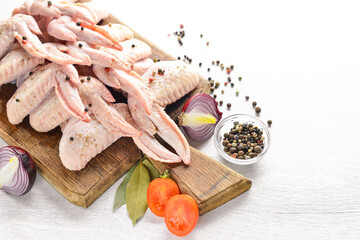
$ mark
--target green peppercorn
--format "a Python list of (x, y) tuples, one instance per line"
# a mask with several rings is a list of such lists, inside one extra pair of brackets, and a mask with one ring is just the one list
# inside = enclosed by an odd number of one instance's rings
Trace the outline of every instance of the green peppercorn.
[(236, 148), (237, 146), (237, 144), (236, 143), (232, 143), (232, 147)]
[(238, 80), (241, 81), (242, 79), (241, 75), (240, 77), (239, 75)]
[(236, 91), (236, 96), (239, 96), (239, 90)]

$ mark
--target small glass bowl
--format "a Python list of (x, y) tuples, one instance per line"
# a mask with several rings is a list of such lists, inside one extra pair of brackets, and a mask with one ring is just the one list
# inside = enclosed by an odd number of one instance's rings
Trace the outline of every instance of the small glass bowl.
[[(244, 114), (233, 114), (221, 120), (217, 125), (214, 131), (214, 143), (218, 152), (223, 158), (232, 163), (240, 165), (247, 165), (252, 164), (260, 160), (265, 154), (269, 148), (271, 143), (270, 134), (268, 129), (266, 125), (262, 121), (257, 118), (250, 115)], [(256, 157), (248, 159), (240, 159), (234, 158), (226, 154), (224, 150), (224, 146), (222, 145), (223, 137), (225, 133), (229, 133), (231, 128), (234, 126), (234, 122), (238, 122), (241, 124), (246, 123), (250, 123), (259, 128), (263, 133), (263, 137), (265, 137), (264, 142), (264, 148), (260, 154)]]

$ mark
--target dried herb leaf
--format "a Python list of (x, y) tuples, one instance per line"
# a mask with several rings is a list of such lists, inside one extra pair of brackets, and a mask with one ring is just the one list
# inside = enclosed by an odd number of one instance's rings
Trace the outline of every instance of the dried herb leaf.
[(159, 175), (160, 175), (158, 171), (154, 166), (149, 159), (145, 158), (146, 159), (142, 161), (143, 164), (147, 169), (149, 173), (151, 180), (153, 180), (159, 177)]
[(148, 172), (145, 166), (144, 166), (140, 160), (139, 163), (132, 174), (128, 183), (126, 191), (126, 200), (127, 210), (133, 222), (133, 225), (135, 225), (136, 221), (145, 213), (148, 207), (147, 200), (147, 189), (150, 182), (150, 177)]
[(128, 183), (132, 174), (139, 163), (137, 163), (133, 165), (133, 166), (128, 172), (126, 176), (124, 178), (122, 182), (119, 186), (116, 192), (113, 208), (114, 211), (126, 203), (126, 191)]

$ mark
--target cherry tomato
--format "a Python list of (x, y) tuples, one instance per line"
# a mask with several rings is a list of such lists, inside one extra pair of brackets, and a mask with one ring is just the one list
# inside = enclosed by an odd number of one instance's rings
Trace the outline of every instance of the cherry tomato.
[(197, 204), (195, 200), (191, 196), (182, 194), (181, 195), (177, 195), (170, 198), (166, 205), (165, 212), (165, 221), (166, 225), (170, 232), (178, 236), (184, 236), (188, 234), (193, 230), (197, 223), (199, 216), (199, 212)]
[(164, 217), (165, 207), (168, 201), (172, 196), (180, 194), (180, 193), (179, 189), (177, 185), (173, 180), (166, 178), (157, 178), (150, 183), (147, 190), (147, 197), (148, 205), (151, 211), (156, 215), (162, 217)]

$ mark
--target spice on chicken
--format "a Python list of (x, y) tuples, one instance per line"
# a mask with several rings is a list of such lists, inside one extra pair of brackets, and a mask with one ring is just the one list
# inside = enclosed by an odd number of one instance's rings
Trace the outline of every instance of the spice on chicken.
[(256, 157), (263, 151), (265, 138), (262, 136), (263, 132), (256, 126), (250, 123), (245, 123), (241, 124), (238, 122), (234, 122), (234, 126), (230, 130), (230, 132), (224, 134), (223, 142), (222, 143), (224, 147), (224, 151), (230, 156), (234, 158), (241, 159), (250, 159)]

